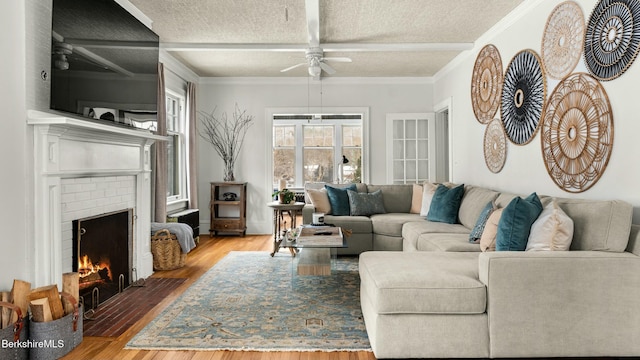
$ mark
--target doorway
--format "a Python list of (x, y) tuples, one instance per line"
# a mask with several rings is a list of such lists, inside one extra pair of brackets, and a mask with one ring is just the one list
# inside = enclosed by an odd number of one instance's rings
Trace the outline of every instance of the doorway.
[(448, 98), (438, 104), (434, 107), (435, 119), (435, 128), (437, 136), (436, 141), (436, 152), (437, 182), (446, 182), (451, 181), (453, 177), (452, 157), (452, 133), (450, 123), (452, 108), (452, 98)]

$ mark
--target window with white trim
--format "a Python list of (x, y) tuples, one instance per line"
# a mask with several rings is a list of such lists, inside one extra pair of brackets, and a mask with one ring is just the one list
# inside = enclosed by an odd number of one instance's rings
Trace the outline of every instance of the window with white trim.
[(186, 146), (187, 142), (185, 118), (185, 98), (179, 94), (166, 90), (166, 109), (167, 135), (170, 139), (167, 144), (167, 149), (168, 153), (167, 160), (167, 201), (168, 203), (186, 199)]
[(276, 189), (280, 180), (285, 179), (288, 188), (302, 188), (306, 182), (355, 183), (362, 181), (363, 127), (362, 115), (281, 115), (275, 114), (273, 118), (273, 184)]

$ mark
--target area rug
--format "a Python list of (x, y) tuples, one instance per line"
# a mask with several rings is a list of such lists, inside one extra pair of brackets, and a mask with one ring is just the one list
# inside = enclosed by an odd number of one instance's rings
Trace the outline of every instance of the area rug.
[(258, 351), (371, 351), (360, 306), (357, 257), (346, 258), (340, 257), (336, 260), (335, 271), (329, 276), (292, 276), (293, 267), (290, 253), (279, 253), (273, 258), (266, 252), (231, 252), (206, 273), (159, 316), (134, 337), (124, 348), (131, 349), (168, 350), (235, 350)]
[(91, 314), (90, 319), (85, 319), (83, 323), (83, 335), (86, 337), (92, 336), (111, 337), (116, 337), (122, 334), (143, 317), (154, 307), (158, 304), (187, 280), (184, 278), (148, 278), (141, 287), (131, 287), (107, 300), (95, 309), (95, 313)]

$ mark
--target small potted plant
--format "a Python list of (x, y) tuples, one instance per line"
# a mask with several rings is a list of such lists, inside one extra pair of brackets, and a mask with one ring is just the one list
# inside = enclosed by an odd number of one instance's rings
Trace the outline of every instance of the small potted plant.
[(284, 188), (284, 189), (276, 191), (272, 194), (273, 197), (278, 196), (278, 199), (279, 203), (284, 204), (290, 204), (294, 202), (295, 202), (295, 193), (291, 191), (286, 188)]

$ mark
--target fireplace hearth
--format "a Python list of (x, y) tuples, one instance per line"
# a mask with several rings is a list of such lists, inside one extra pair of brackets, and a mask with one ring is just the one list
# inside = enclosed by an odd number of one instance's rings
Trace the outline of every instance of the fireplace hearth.
[(73, 270), (79, 274), (79, 291), (86, 310), (97, 308), (99, 304), (122, 291), (130, 285), (133, 217), (133, 208), (76, 220), (73, 221)]

